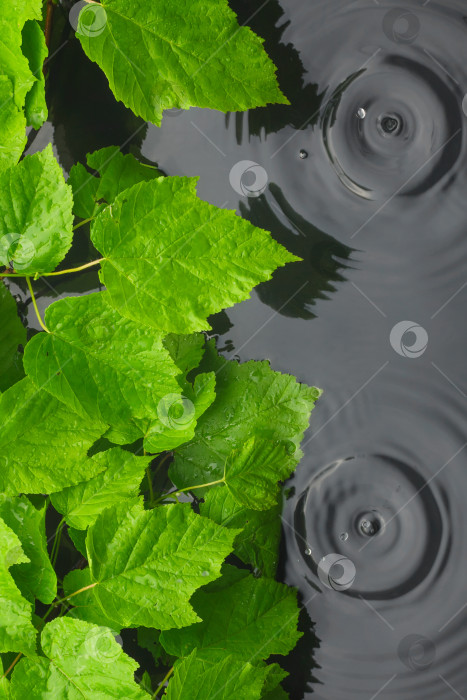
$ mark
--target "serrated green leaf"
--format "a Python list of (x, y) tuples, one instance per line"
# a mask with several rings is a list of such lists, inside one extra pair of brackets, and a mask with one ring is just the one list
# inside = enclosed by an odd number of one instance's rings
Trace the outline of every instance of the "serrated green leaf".
[(263, 41), (246, 26), (239, 27), (234, 14), (226, 1), (184, 0), (168, 4), (162, 0), (157, 0), (145, 5), (117, 0), (105, 0), (96, 8), (86, 8), (80, 13), (77, 35), (87, 56), (102, 68), (117, 99), (121, 101), (137, 115), (159, 126), (164, 108), (206, 107), (226, 111), (239, 111), (275, 102), (288, 103), (277, 86), (274, 66), (262, 48)]
[(277, 504), (271, 509), (264, 511), (250, 510), (239, 504), (232, 496), (227, 488), (211, 488), (204, 497), (204, 503), (200, 503), (200, 513), (217, 523), (226, 527), (243, 528), (234, 541), (234, 552), (244, 563), (249, 564), (267, 577), (273, 578), (276, 573), (279, 557), (279, 547), (281, 531), (281, 505)]
[(46, 505), (37, 510), (26, 497), (9, 498), (0, 493), (0, 516), (6, 524), (18, 537), (28, 561), (17, 564), (11, 567), (11, 573), (23, 596), (32, 601), (37, 598), (45, 604), (50, 604), (57, 595), (57, 579), (48, 555), (45, 528), (45, 521)]
[(138, 667), (137, 663), (125, 654), (108, 628), (65, 617), (56, 619), (46, 625), (41, 636), (41, 646), (45, 656), (33, 661), (28, 659), (19, 662), (12, 676), (11, 687), (12, 700), (44, 700), (47, 696), (57, 700), (81, 700), (85, 698), (94, 698), (98, 700), (114, 700), (119, 697), (128, 700), (149, 700), (150, 696), (134, 681), (134, 674)]
[(100, 513), (106, 508), (112, 505), (138, 496), (140, 484), (143, 478), (146, 466), (152, 461), (152, 456), (137, 456), (116, 446), (104, 452), (98, 453), (92, 457), (91, 461), (99, 463), (99, 474), (88, 481), (67, 488), (60, 492), (51, 495), (51, 501), (56, 510), (64, 516), (67, 523), (73, 528), (84, 530), (94, 523)]
[(98, 173), (100, 177), (95, 177), (79, 162), (71, 168), (68, 183), (72, 186), (74, 198), (74, 213), (82, 218), (89, 218), (93, 216), (107, 204), (111, 204), (119, 193), (141, 181), (149, 181), (162, 175), (156, 168), (144, 164), (139, 161), (131, 154), (124, 155), (117, 146), (110, 146), (86, 155), (87, 165)]
[(148, 433), (155, 423), (159, 432), (167, 430), (160, 405), (168, 395), (181, 396), (176, 377), (179, 371), (162, 343), (163, 335), (151, 328), (143, 327), (121, 316), (107, 303), (108, 297), (106, 291), (84, 296), (62, 299), (50, 305), (46, 311), (45, 320), (49, 333), (39, 333), (25, 346), (24, 369), (37, 386), (45, 386), (50, 393), (80, 415), (107, 423), (112, 427), (114, 440), (122, 444), (131, 443)]
[(253, 226), (230, 211), (221, 210), (197, 198), (195, 178), (167, 177), (135, 185), (118, 196), (112, 205), (100, 212), (91, 227), (91, 240), (104, 257), (99, 275), (109, 294), (110, 302), (123, 316), (152, 327), (178, 333), (210, 329), (207, 319), (209, 315), (248, 297), (251, 289), (260, 282), (269, 279), (275, 268), (298, 259), (273, 240), (269, 233)]
[(10, 527), (0, 517), (0, 605), (2, 612), (0, 616), (0, 652), (21, 652), (26, 655), (34, 654), (36, 646), (36, 631), (31, 621), (32, 611), (32, 605), (21, 594), (17, 587), (9, 570), (12, 566), (30, 562), (28, 558), (24, 553), (20, 540)]
[(27, 124), (38, 130), (47, 119), (48, 113), (45, 97), (45, 77), (43, 71), (43, 65), (48, 52), (44, 34), (38, 22), (34, 20), (29, 20), (24, 26), (22, 33), (22, 49), (24, 54), (28, 60), (30, 70), (34, 77), (35, 81), (25, 98), (25, 111)]
[(221, 700), (258, 700), (261, 696), (263, 686), (269, 672), (267, 667), (256, 667), (232, 655), (224, 655), (221, 659), (214, 663), (199, 657), (196, 649), (191, 654), (175, 664), (174, 676), (169, 683), (167, 693), (167, 700)]
[(25, 345), (27, 336), (26, 331), (18, 316), (16, 302), (9, 291), (1, 281), (0, 283), (0, 315), (2, 322), (0, 329), (0, 391), (4, 391), (10, 386), (24, 376), (24, 372), (22, 366), (22, 357), (18, 352), (18, 345)]
[(29, 378), (25, 377), (10, 388), (0, 396), (0, 491), (8, 495), (15, 495), (19, 493), (52, 493), (65, 487), (93, 477), (97, 472), (98, 465), (86, 457), (87, 451), (105, 430), (105, 426), (82, 418), (72, 412), (46, 392), (35, 387)]
[(215, 662), (220, 659), (227, 653), (232, 653), (242, 659), (254, 663), (266, 659), (272, 654), (286, 655), (295, 645), (302, 634), (296, 630), (299, 612), (295, 590), (273, 580), (262, 578), (256, 578), (250, 575), (234, 580), (229, 586), (232, 567), (225, 566), (223, 575), (227, 585), (222, 585), (222, 580), (196, 592), (192, 599), (193, 606), (202, 621), (184, 629), (162, 631), (161, 642), (168, 653), (179, 657), (186, 656), (196, 648), (198, 657)]
[[(231, 550), (236, 531), (220, 527), (211, 521), (193, 513), (189, 504), (162, 506), (152, 510), (144, 510), (142, 504), (130, 505), (123, 503), (108, 508), (100, 514), (96, 521), (88, 530), (86, 541), (92, 588), (96, 601), (106, 616), (119, 622), (122, 627), (150, 626), (159, 629), (167, 629), (191, 624), (199, 620), (188, 601), (195, 590), (218, 577), (223, 560)], [(83, 602), (78, 594), (69, 601), (79, 605)], [(66, 595), (70, 595), (69, 586), (66, 582)]]
[(266, 510), (272, 507), (277, 502), (279, 491), (278, 481), (287, 479), (294, 467), (294, 461), (287, 452), (285, 443), (276, 443), (271, 440), (266, 440), (253, 436), (239, 448), (231, 452), (226, 460), (224, 477), (226, 486), (236, 501), (250, 509), (259, 510)]
[(19, 164), (0, 173), (0, 264), (7, 266), (11, 263), (18, 272), (29, 274), (51, 272), (64, 257), (72, 243), (72, 199), (71, 190), (65, 183), (61, 169), (53, 154), (50, 143), (44, 151), (24, 158)]
[(298, 383), (294, 377), (273, 371), (267, 362), (252, 361), (242, 364), (215, 356), (211, 345), (206, 360), (202, 365), (202, 369), (214, 369), (216, 373), (216, 399), (199, 420), (195, 437), (191, 442), (178, 448), (170, 472), (170, 477), (179, 488), (208, 482), (222, 478), (225, 464), (232, 450), (238, 449), (252, 436), (275, 441), (285, 441), (290, 459), (290, 467), (298, 462), (302, 455), (299, 445), (309, 421), (309, 415), (320, 393), (319, 389)]

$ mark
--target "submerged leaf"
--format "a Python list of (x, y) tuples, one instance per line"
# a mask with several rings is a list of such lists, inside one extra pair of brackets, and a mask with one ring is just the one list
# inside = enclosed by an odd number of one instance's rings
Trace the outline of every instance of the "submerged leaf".
[[(103, 613), (124, 627), (150, 626), (159, 629), (167, 629), (189, 625), (199, 620), (189, 602), (194, 590), (219, 577), (222, 561), (231, 551), (236, 532), (219, 526), (207, 519), (193, 513), (188, 503), (158, 507), (153, 510), (144, 510), (141, 503), (134, 505), (122, 503), (111, 507), (102, 512), (88, 531), (86, 541), (93, 595)], [(77, 605), (84, 603), (78, 594), (69, 601)], [(66, 595), (71, 594), (69, 583), (65, 581)]]
[(125, 653), (108, 628), (65, 617), (56, 619), (46, 625), (41, 635), (41, 645), (44, 656), (34, 660), (24, 659), (19, 662), (12, 676), (11, 687), (12, 700), (42, 700), (48, 696), (55, 699), (80, 700), (84, 698), (95, 698), (101, 700), (114, 700), (119, 697), (128, 700), (149, 700), (151, 696), (140, 688), (133, 678), (139, 665)]
[(71, 190), (65, 183), (61, 169), (53, 154), (50, 143), (44, 151), (25, 157), (19, 164), (0, 173), (0, 264), (8, 267), (12, 266), (16, 271), (27, 274), (51, 272), (61, 261), (72, 244), (72, 199)]
[(120, 314), (137, 322), (168, 331), (183, 333), (210, 328), (207, 316), (248, 297), (250, 290), (257, 284), (268, 279), (276, 268), (298, 259), (273, 240), (269, 233), (253, 226), (230, 211), (224, 211), (196, 198), (196, 178), (168, 177), (138, 184), (119, 195), (111, 206), (101, 211), (91, 225), (92, 242), (105, 258), (101, 264), (100, 278), (108, 291), (110, 302)]
[(83, 8), (79, 19), (77, 35), (87, 56), (102, 68), (117, 99), (121, 101), (137, 115), (159, 125), (164, 109), (175, 108), (187, 109), (191, 106), (206, 107), (226, 111), (240, 111), (274, 102), (288, 103), (277, 86), (274, 66), (262, 48), (263, 41), (246, 26), (240, 27), (226, 0), (179, 0), (169, 3), (158, 0), (143, 5), (122, 0), (103, 0), (97, 8)]

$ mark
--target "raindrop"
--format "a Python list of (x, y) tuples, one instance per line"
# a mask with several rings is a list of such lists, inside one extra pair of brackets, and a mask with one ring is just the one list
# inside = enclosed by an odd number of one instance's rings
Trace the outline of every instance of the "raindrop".
[(311, 556), (312, 552), (311, 548), (307, 548), (305, 551), (305, 554), (309, 556), (310, 554)]
[(357, 115), (359, 119), (364, 119), (366, 116), (366, 110), (363, 108), (359, 108), (357, 111)]
[(300, 159), (306, 159), (308, 156), (308, 152), (306, 150), (302, 149), (299, 151), (299, 155)]
[(344, 532), (340, 534), (340, 540), (344, 542), (348, 540), (349, 536), (348, 532)]

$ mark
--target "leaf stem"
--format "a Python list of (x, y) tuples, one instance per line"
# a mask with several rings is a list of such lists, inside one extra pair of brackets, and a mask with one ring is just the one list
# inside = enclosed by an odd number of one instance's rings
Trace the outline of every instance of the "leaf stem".
[(3, 674), (1, 679), (6, 678), (6, 677), (11, 670), (13, 669), (16, 664), (20, 659), (22, 655), (22, 652), (20, 652), (15, 658), (8, 668)]
[(72, 230), (74, 231), (81, 227), (82, 226), (90, 222), (95, 219), (95, 216), (93, 216), (83, 220), (79, 223), (74, 226)]
[(31, 283), (30, 276), (26, 276), (26, 280), (33, 304), (34, 309), (38, 320), (40, 325), (43, 329), (45, 332), (49, 333), (48, 329), (43, 322), (38, 309), (35, 296), (32, 287)]
[(60, 544), (63, 527), (65, 523), (65, 518), (62, 518), (57, 527), (51, 552), (50, 559), (53, 567), (55, 567), (57, 557)]
[(56, 607), (60, 604), (67, 601), (71, 598), (79, 594), (96, 586), (98, 582), (95, 582), (78, 590), (59, 600), (54, 602), (54, 607)]
[(152, 697), (152, 700), (154, 700), (162, 689), (172, 674), (174, 670), (173, 666), (167, 673), (157, 688), (155, 692)]
[(198, 485), (188, 487), (181, 489), (177, 489), (173, 491), (167, 493), (162, 496), (153, 503), (151, 504), (154, 506), (158, 504), (169, 496), (173, 496), (177, 497), (179, 494), (197, 489), (213, 486), (218, 484), (225, 483), (225, 473), (222, 479)]
[(62, 275), (70, 273), (77, 272), (98, 264), (101, 263), (104, 258), (101, 258), (85, 264), (75, 268), (72, 268), (55, 272), (47, 273), (42, 273), (41, 277), (42, 276), (53, 276)]

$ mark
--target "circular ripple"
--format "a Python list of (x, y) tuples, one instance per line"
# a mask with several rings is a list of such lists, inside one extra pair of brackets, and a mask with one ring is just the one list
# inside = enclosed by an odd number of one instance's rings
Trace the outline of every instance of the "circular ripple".
[(324, 146), (330, 162), (343, 185), (360, 197), (375, 199), (390, 195), (396, 191), (398, 195), (420, 194), (430, 188), (450, 171), (459, 157), (461, 147), (462, 107), (458, 97), (430, 65), (396, 55), (380, 53), (371, 61), (371, 68), (356, 72), (334, 90), (324, 107), (321, 118), (321, 131)]
[[(381, 600), (392, 599), (410, 592), (423, 582), (443, 559), (443, 525), (445, 521), (437, 495), (415, 468), (380, 455), (374, 455), (340, 460), (328, 466), (316, 475), (297, 499), (294, 516), (296, 542), (305, 565), (311, 571), (316, 583), (323, 582), (322, 571), (326, 573), (328, 585), (349, 595)], [(356, 574), (351, 576), (352, 565)], [(347, 565), (344, 558), (353, 563)]]

